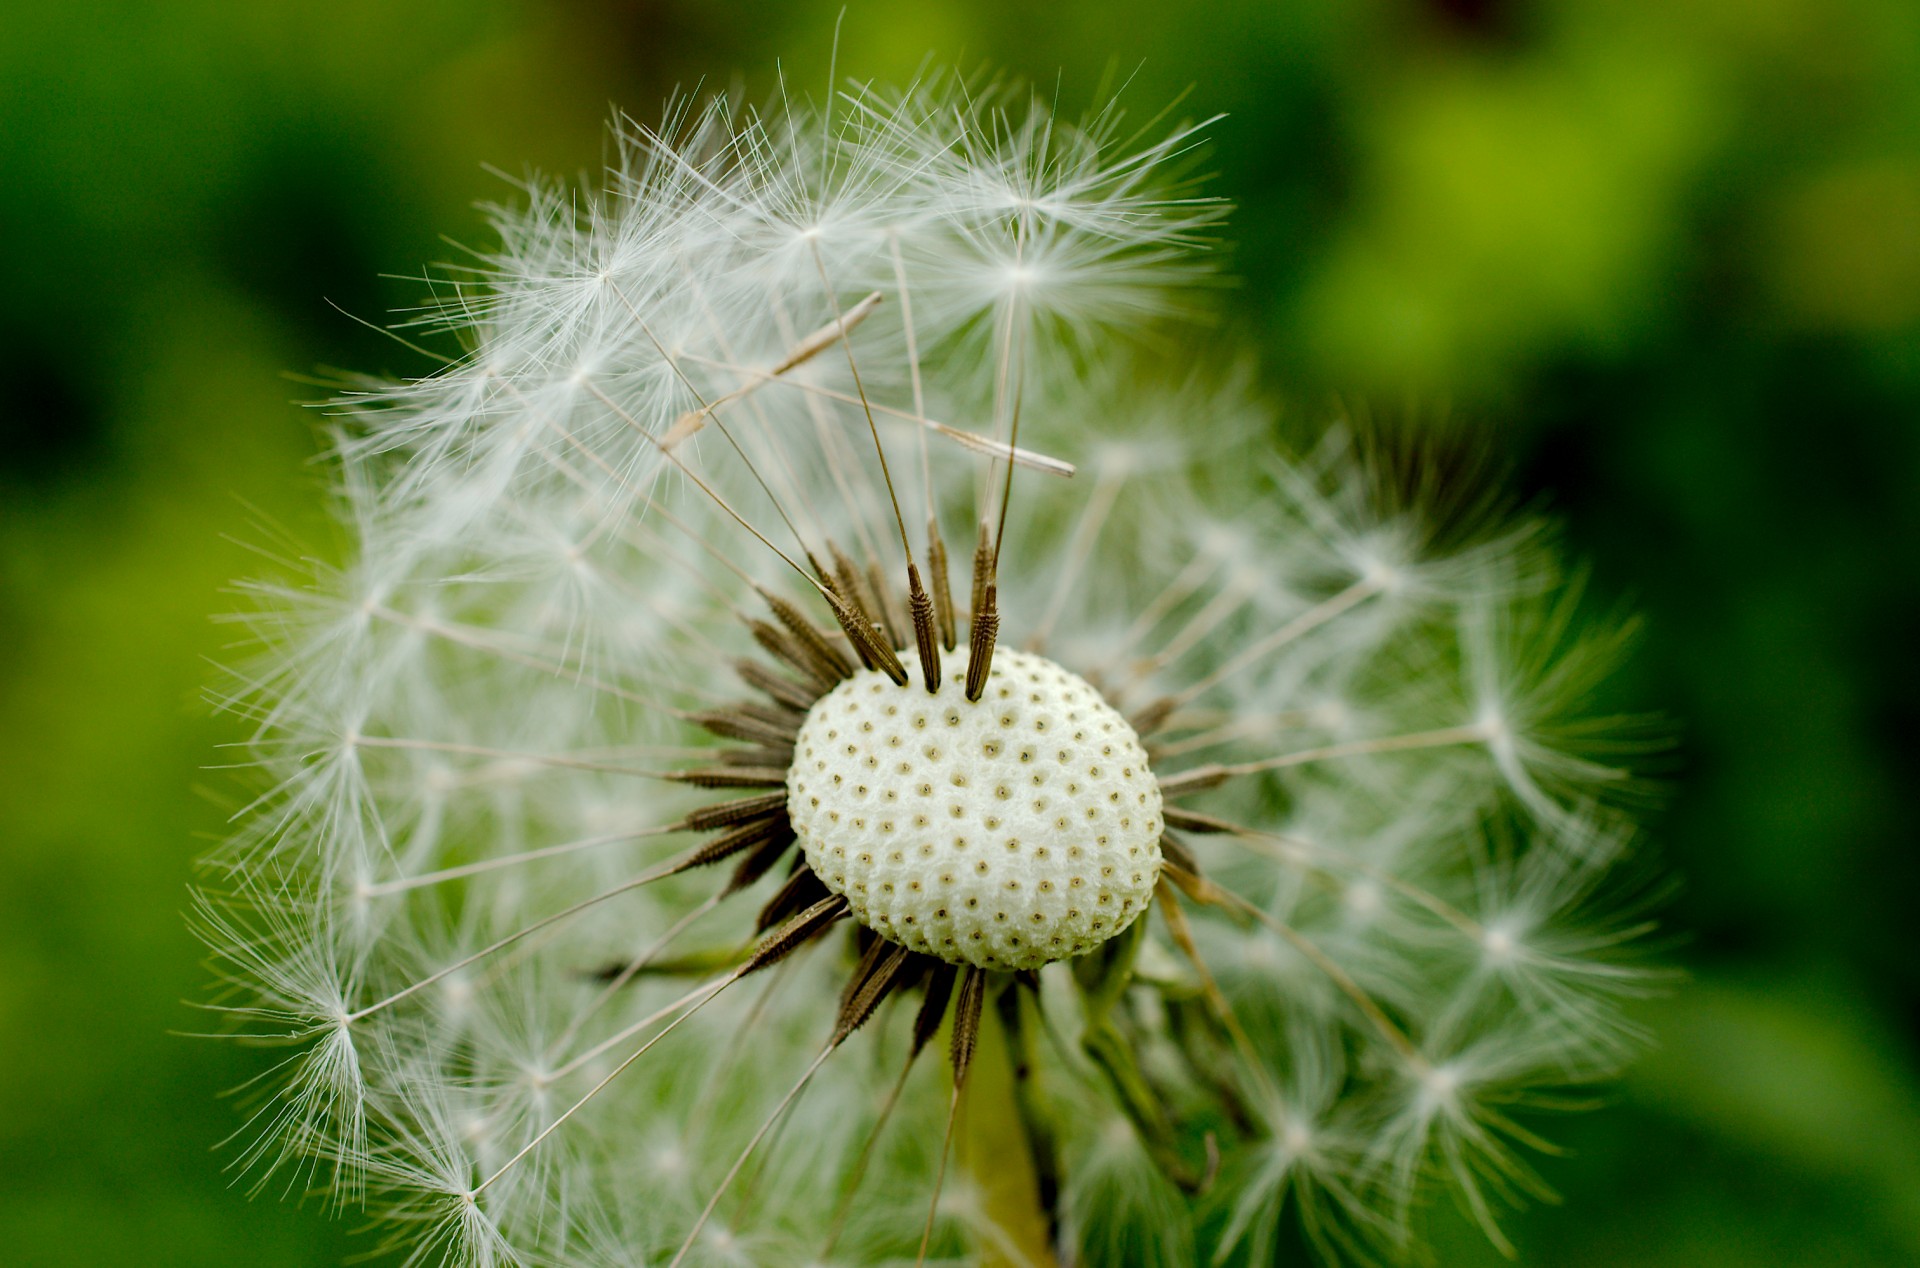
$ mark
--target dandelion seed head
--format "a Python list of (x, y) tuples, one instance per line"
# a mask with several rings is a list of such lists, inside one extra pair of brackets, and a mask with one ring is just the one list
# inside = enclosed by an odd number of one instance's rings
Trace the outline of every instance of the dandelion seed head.
[[(532, 184), (495, 216), (500, 239), (407, 332), (456, 346), (442, 370), (343, 398), (331, 455), (353, 558), (247, 587), (260, 651), (220, 696), (252, 725), (256, 790), (195, 914), (220, 966), (215, 1008), (240, 1035), (286, 1049), (252, 1092), (236, 1165), (364, 1205), (419, 1263), (862, 1263), (954, 1254), (1054, 1229), (1059, 1243), (1013, 1249), (1075, 1262), (1267, 1262), (1289, 1217), (1328, 1259), (1404, 1246), (1417, 1202), (1450, 1186), (1489, 1231), (1534, 1138), (1505, 1108), (1528, 1091), (1607, 1077), (1638, 1044), (1618, 1005), (1645, 986), (1629, 948), (1640, 922), (1603, 909), (1601, 877), (1634, 837), (1623, 777), (1583, 709), (1622, 636), (1585, 620), (1538, 527), (1505, 519), (1442, 465), (1344, 426), (1287, 454), (1246, 362), (1196, 355), (1179, 381), (1161, 382), (1221, 212), (1177, 176), (1192, 130), (1137, 142), (1113, 105), (1072, 126), (1012, 88), (932, 77), (903, 92), (854, 88), (828, 112), (680, 102), (657, 131), (626, 125), (604, 191)], [(1021, 1216), (966, 1134), (985, 1131), (1047, 1165)]]

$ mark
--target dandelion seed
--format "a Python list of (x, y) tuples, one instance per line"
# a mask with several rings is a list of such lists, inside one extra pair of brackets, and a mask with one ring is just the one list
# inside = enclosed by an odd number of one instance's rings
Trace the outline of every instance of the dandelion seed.
[(1152, 388), (1154, 358), (1205, 272), (1204, 238), (1222, 210), (1178, 182), (1190, 130), (1126, 150), (1117, 107), (1071, 128), (1001, 87), (930, 80), (901, 95), (854, 89), (831, 115), (681, 104), (659, 132), (631, 128), (600, 196), (538, 186), (498, 220), (501, 243), (412, 325), (467, 349), (434, 375), (351, 394), (335, 445), (341, 503), (359, 552), (341, 572), (255, 587), (262, 655), (225, 701), (254, 720), (263, 792), (242, 817), (200, 905), (239, 1029), (295, 1050), (268, 1078), (237, 1163), (266, 1177), (288, 1168), (375, 1212), (416, 1263), (803, 1263), (946, 1258), (969, 1246), (1042, 1262), (1270, 1260), (1287, 1209), (1326, 1257), (1401, 1249), (1413, 1207), (1439, 1176), (1497, 1240), (1499, 1207), (1541, 1186), (1515, 1153), (1538, 1139), (1502, 1108), (1514, 1092), (1606, 1076), (1635, 1046), (1617, 1007), (1646, 981), (1626, 955), (1638, 927), (1592, 901), (1631, 832), (1601, 726), (1578, 713), (1619, 639), (1585, 632), (1537, 525), (1502, 520), (1482, 488), (1452, 488), (1422, 456), (1337, 429), (1302, 456), (1268, 452), (1269, 417), (1235, 372)]

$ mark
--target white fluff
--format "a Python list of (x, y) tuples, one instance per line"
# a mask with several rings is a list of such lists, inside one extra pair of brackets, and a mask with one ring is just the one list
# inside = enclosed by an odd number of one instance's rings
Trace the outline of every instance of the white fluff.
[[(340, 1200), (364, 1203), (420, 1263), (651, 1264), (670, 1260), (749, 1141), (827, 1042), (852, 953), (838, 934), (737, 985), (727, 978), (778, 875), (723, 903), (711, 873), (637, 882), (693, 843), (676, 825), (708, 796), (658, 776), (714, 758), (696, 715), (742, 693), (732, 662), (760, 654), (739, 616), (761, 613), (760, 587), (809, 604), (808, 557), (831, 540), (899, 585), (907, 543), (926, 569), (930, 521), (951, 544), (960, 605), (977, 522), (1007, 520), (998, 577), (1004, 666), (1057, 662), (1130, 720), (1157, 715), (1140, 768), (1165, 781), (1217, 767), (1224, 782), (1178, 803), (1240, 827), (1186, 840), (1215, 898), (1167, 906), (989, 1018), (1029, 1059), (1030, 1081), (995, 1107), (1059, 1164), (1059, 1255), (1102, 1263), (1123, 1243), (1163, 1263), (1270, 1252), (1287, 1206), (1327, 1254), (1395, 1247), (1436, 1176), (1493, 1230), (1498, 1204), (1538, 1185), (1512, 1151), (1533, 1137), (1503, 1109), (1520, 1092), (1605, 1076), (1634, 1046), (1617, 1004), (1643, 984), (1624, 947), (1634, 928), (1591, 900), (1632, 831), (1586, 699), (1619, 640), (1583, 626), (1541, 531), (1443, 485), (1418, 455), (1374, 454), (1341, 428), (1299, 456), (1275, 448), (1271, 415), (1226, 358), (1191, 356), (1183, 379), (1155, 385), (1206, 268), (1201, 237), (1221, 211), (1173, 180), (1190, 132), (1125, 150), (1117, 108), (1070, 128), (1005, 88), (935, 79), (896, 96), (859, 88), (825, 112), (680, 105), (661, 133), (628, 127), (604, 192), (537, 186), (497, 218), (499, 246), (447, 286), (410, 336), (457, 345), (446, 368), (413, 382), (369, 384), (343, 403), (335, 457), (348, 561), (256, 586), (259, 656), (237, 670), (225, 703), (254, 719), (259, 792), (209, 876), (201, 924), (222, 965), (237, 1030), (292, 1047), (252, 1120), (242, 1165), (309, 1167)], [(935, 1054), (906, 1067), (912, 1006), (897, 999), (819, 1067), (692, 1244), (693, 1260), (771, 1264), (911, 1258), (938, 1165), (948, 1082)], [(931, 1245), (935, 1261), (1010, 1234), (963, 1148)], [(843, 1190), (900, 1070), (906, 1080), (857, 1193)]]

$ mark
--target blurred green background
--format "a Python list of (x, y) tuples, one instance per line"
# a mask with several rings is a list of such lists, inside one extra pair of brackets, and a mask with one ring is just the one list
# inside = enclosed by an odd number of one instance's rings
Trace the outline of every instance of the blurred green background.
[[(1552, 1125), (1571, 1151), (1545, 1168), (1569, 1200), (1512, 1222), (1525, 1263), (1544, 1265), (1920, 1264), (1920, 868), (1910, 805), (1920, 786), (1920, 13), (1911, 0), (1261, 0), (1186, 7), (1135, 0), (854, 2), (839, 41), (843, 72), (897, 81), (924, 58), (1002, 66), (1082, 104), (1117, 66), (1141, 115), (1190, 87), (1186, 110), (1230, 116), (1212, 130), (1212, 189), (1236, 200), (1229, 321), (1260, 346), (1269, 382), (1305, 420), (1357, 401), (1494, 432), (1524, 492), (1549, 499), (1607, 595), (1629, 595), (1650, 625), (1620, 697), (1684, 721), (1671, 801), (1655, 835), (1684, 884), (1667, 915), (1689, 983), (1647, 1010), (1662, 1042), (1599, 1114)], [(816, 94), (827, 75), (836, 1), (175, 0), (162, 4), (13, 0), (0, 7), (0, 1260), (10, 1264), (329, 1264), (368, 1246), (310, 1202), (244, 1199), (212, 1147), (238, 1120), (219, 1093), (259, 1068), (258, 1055), (187, 1038), (205, 973), (179, 918), (193, 858), (220, 829), (227, 789), (208, 765), (238, 729), (199, 702), (224, 636), (210, 621), (261, 517), (324, 544), (309, 390), (287, 376), (331, 365), (412, 374), (426, 367), (328, 305), (376, 319), (422, 295), (411, 275), (485, 237), (474, 201), (512, 196), (482, 165), (570, 173), (598, 165), (612, 103), (648, 120), (677, 85), (773, 87), (775, 63)], [(1441, 1220), (1440, 1262), (1481, 1264), (1492, 1252)]]

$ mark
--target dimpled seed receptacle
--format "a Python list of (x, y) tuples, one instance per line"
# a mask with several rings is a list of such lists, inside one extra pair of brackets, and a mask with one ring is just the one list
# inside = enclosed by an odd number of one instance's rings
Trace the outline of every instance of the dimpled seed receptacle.
[(1162, 796), (1135, 731), (1086, 681), (1041, 656), (1001, 649), (979, 702), (965, 699), (966, 652), (964, 648), (942, 657), (942, 685), (935, 695), (925, 691), (915, 654), (902, 654), (910, 682), (900, 687), (876, 670), (858, 673), (815, 703), (800, 728), (788, 780), (788, 812), (808, 864), (830, 890), (845, 896), (857, 920), (892, 942), (948, 961), (1003, 971), (1027, 969), (1083, 954), (1125, 929), (1148, 908), (1161, 865)]

